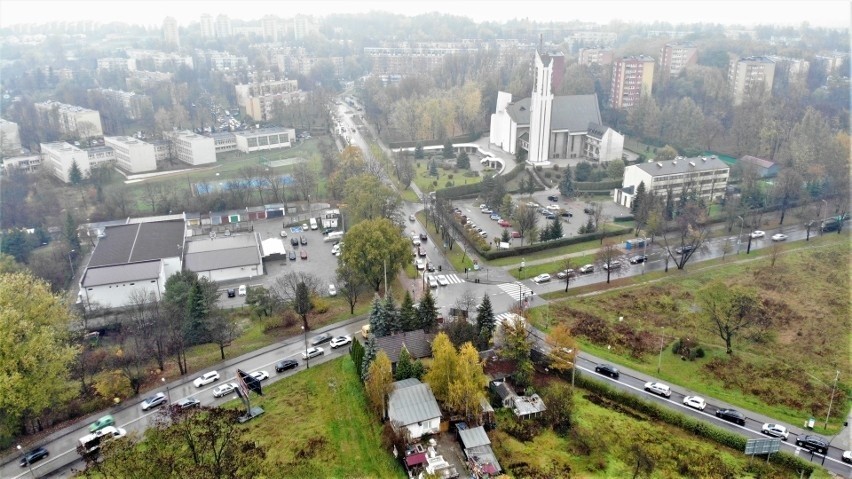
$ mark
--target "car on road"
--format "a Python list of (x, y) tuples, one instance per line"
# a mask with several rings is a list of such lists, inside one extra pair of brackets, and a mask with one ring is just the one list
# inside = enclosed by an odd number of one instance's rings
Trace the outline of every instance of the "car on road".
[(333, 337), (330, 333), (323, 333), (321, 334), (316, 336), (311, 339), (311, 345), (314, 346), (330, 341)]
[(651, 393), (657, 394), (661, 396), (669, 398), (672, 394), (670, 386), (657, 382), (648, 382), (644, 384), (644, 390)]
[(333, 297), (337, 295), (337, 291), (335, 285), (330, 283), (328, 291), (329, 295)]
[(556, 195), (550, 195), (546, 198), (550, 201), (554, 202), (558, 202), (559, 201), (559, 197)]
[(560, 214), (560, 216), (570, 218), (574, 217), (572, 216), (574, 215), (570, 212), (566, 210), (562, 210)]
[(789, 238), (788, 237), (787, 235), (781, 233), (777, 233), (771, 237), (772, 241), (784, 241)]
[(258, 371), (251, 373), (251, 376), (258, 380), (259, 381), (263, 381), (269, 378), (270, 376), (268, 372), (266, 371), (260, 370), (262, 371)]
[(294, 261), (297, 259), (297, 256), (295, 251), (294, 250), (290, 250), (290, 251), (288, 254), (289, 260)]
[(549, 214), (545, 215), (545, 219), (549, 220), (553, 220), (557, 218), (556, 214), (550, 213)]
[(702, 411), (706, 408), (706, 402), (703, 397), (695, 396), (686, 396), (683, 401), (683, 404), (696, 409)]
[(290, 239), (291, 246), (296, 247), (300, 246), (299, 245), (299, 239), (295, 236)]
[(219, 380), (221, 375), (216, 371), (212, 371), (206, 373), (199, 377), (194, 380), (195, 387), (199, 388), (201, 387)]
[(435, 267), (434, 266), (431, 262), (427, 262), (426, 266), (426, 270), (429, 272), (433, 272), (435, 271)]
[(284, 230), (281, 230), (280, 232), (280, 236), (281, 238), (285, 238), (288, 237), (288, 233)]
[(144, 412), (148, 410), (162, 405), (166, 403), (167, 401), (166, 395), (160, 392), (146, 399), (141, 403), (141, 407)]
[(352, 339), (351, 335), (344, 335), (342, 336), (338, 336), (331, 340), (330, 345), (332, 349), (335, 349), (352, 343)]
[(434, 275), (430, 275), (428, 279), (428, 283), (430, 288), (436, 288), (438, 287), (438, 283)]
[(501, 219), (497, 221), (498, 225), (502, 227), (507, 228), (512, 226), (510, 222), (504, 219)]
[(769, 423), (764, 423), (761, 429), (762, 433), (773, 437), (780, 438), (785, 441), (788, 439), (789, 432), (787, 430), (785, 426), (777, 424)]
[(26, 467), (35, 463), (49, 456), (49, 452), (43, 447), (39, 447), (26, 452), (22, 458), (19, 463), (20, 467)]
[(296, 368), (298, 365), (298, 361), (291, 359), (286, 359), (279, 361), (275, 364), (275, 371), (280, 373), (280, 372)]
[(422, 270), (425, 269), (425, 262), (422, 258), (418, 258), (415, 263), (418, 270)]
[(551, 279), (551, 275), (546, 273), (542, 273), (533, 278), (533, 281), (538, 284), (549, 282)]
[(558, 272), (557, 275), (556, 275), (558, 279), (564, 279), (574, 277), (576, 276), (576, 273), (574, 269), (568, 269)]
[(410, 214), (409, 217), (409, 221), (414, 222), (416, 221), (415, 216), (412, 214)]
[(438, 284), (441, 286), (448, 286), (449, 283), (446, 277), (442, 275), (437, 277)]
[(238, 289), (238, 295), (241, 296), (246, 296), (247, 292), (247, 286), (245, 285), (240, 285)]
[(617, 260), (613, 260), (603, 264), (603, 269), (606, 270), (613, 270), (621, 268), (621, 262)]
[(179, 409), (182, 410), (188, 409), (194, 407), (200, 407), (200, 401), (194, 397), (190, 397), (181, 400), (176, 404)]
[(93, 423), (89, 427), (89, 432), (95, 432), (108, 426), (113, 426), (115, 423), (113, 416), (109, 415), (105, 415)]
[(691, 252), (694, 248), (694, 246), (692, 245), (682, 245), (684, 246), (679, 246), (675, 251), (676, 254), (680, 255)]
[(301, 235), (299, 239), (301, 245), (306, 245), (309, 243), (304, 235)]
[(315, 358), (324, 354), (324, 350), (320, 347), (310, 347), (306, 351), (302, 353), (302, 358), (305, 359)]
[(419, 237), (422, 242), (427, 242), (428, 238), (427, 234), (425, 233), (420, 233)]
[(227, 296), (230, 298), (232, 298), (236, 296), (236, 289), (232, 288), (228, 288), (227, 291)]
[(493, 221), (498, 221), (502, 219), (500, 215), (496, 213), (492, 213), (489, 218)]
[(420, 237), (413, 237), (412, 239), (412, 243), (414, 247), (420, 247), (421, 245), (421, 240), (418, 238)]
[(302, 249), (300, 252), (300, 258), (303, 260), (307, 260), (308, 258), (308, 254), (306, 250)]
[(852, 450), (848, 450), (843, 452), (841, 458), (843, 462), (850, 464), (852, 464)]
[(545, 208), (548, 210), (552, 211), (556, 211), (560, 210), (560, 207), (557, 205), (549, 205)]
[(796, 445), (805, 449), (817, 452), (824, 455), (828, 450), (828, 443), (821, 437), (813, 435), (805, 435), (803, 436), (798, 436), (795, 442)]
[(581, 267), (580, 267), (578, 271), (582, 274), (588, 274), (594, 272), (594, 265), (592, 264), (587, 264)]
[(427, 255), (426, 250), (423, 246), (417, 248), (417, 256), (421, 257), (425, 257)]
[(750, 238), (754, 239), (761, 238), (765, 237), (765, 232), (760, 230), (755, 230), (749, 234)]
[(746, 419), (744, 415), (738, 411), (733, 409), (721, 409), (716, 411), (716, 416), (724, 420), (735, 423), (741, 426), (745, 426), (745, 421)]
[(479, 234), (482, 238), (486, 238), (488, 237), (488, 233), (485, 231), (480, 231)]
[(486, 207), (487, 208), (482, 208), (481, 211), (483, 214), (487, 214), (489, 215), (493, 213), (493, 209), (492, 211), (491, 209)]
[(629, 258), (629, 263), (632, 264), (638, 264), (646, 262), (648, 258), (647, 255), (636, 255)]
[(216, 399), (230, 394), (235, 391), (239, 386), (235, 383), (226, 383), (219, 386), (213, 390), (213, 395)]
[(604, 375), (608, 376), (614, 379), (619, 379), (620, 375), (619, 370), (615, 367), (609, 364), (601, 364), (595, 367), (595, 372)]

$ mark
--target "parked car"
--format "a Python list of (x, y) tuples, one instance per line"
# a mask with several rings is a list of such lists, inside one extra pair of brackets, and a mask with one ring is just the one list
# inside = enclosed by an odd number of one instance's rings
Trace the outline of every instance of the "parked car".
[(26, 452), (22, 458), (19, 463), (20, 467), (26, 467), (35, 463), (49, 456), (49, 452), (43, 447), (39, 447)]
[(852, 450), (848, 450), (843, 452), (841, 458), (843, 462), (850, 464), (852, 464)]
[(298, 366), (298, 361), (291, 359), (287, 359), (279, 361), (275, 364), (275, 368), (276, 372), (280, 372), (295, 368)]
[(619, 379), (620, 375), (619, 370), (613, 366), (608, 364), (601, 364), (595, 367), (595, 372), (604, 375), (608, 376), (614, 379)]
[(300, 238), (300, 244), (303, 245), (307, 245), (308, 243), (306, 237), (303, 235), (301, 235)]
[(311, 347), (301, 354), (303, 359), (308, 359), (320, 356), (324, 354), (324, 350), (320, 347)]
[(418, 258), (415, 263), (418, 270), (423, 270), (425, 267), (425, 262), (422, 258)]
[(232, 298), (236, 296), (236, 290), (233, 288), (228, 288), (227, 291), (227, 296), (230, 298)]
[(781, 233), (777, 233), (771, 237), (772, 241), (784, 241), (789, 238), (788, 237), (787, 235)]
[(557, 205), (548, 205), (546, 208), (547, 210), (552, 211), (559, 211), (560, 209), (561, 208)]
[(585, 207), (583, 210), (584, 213), (588, 215), (592, 215), (594, 213), (594, 209), (590, 207)]
[(420, 247), (421, 245), (421, 241), (418, 237), (414, 237), (412, 240), (412, 243), (414, 247)]
[(415, 216), (412, 214), (410, 214), (409, 217), (409, 221), (414, 222), (416, 221)]
[(550, 201), (554, 202), (558, 202), (559, 201), (559, 197), (555, 195), (550, 195), (546, 198)]
[(427, 234), (425, 233), (420, 233), (419, 237), (422, 242), (427, 242), (428, 238)]
[(523, 236), (517, 231), (512, 231), (511, 233), (511, 237), (514, 238), (520, 238)]
[(335, 349), (352, 343), (352, 339), (351, 335), (344, 335), (342, 336), (338, 336), (331, 340), (330, 345), (332, 349)]
[(291, 246), (296, 247), (300, 246), (299, 245), (299, 239), (295, 236), (291, 238), (290, 243), (291, 241)]
[(661, 396), (669, 398), (672, 394), (670, 386), (657, 382), (648, 382), (644, 384), (644, 390), (651, 393), (657, 394)]
[(424, 257), (426, 256), (426, 252), (425, 248), (421, 246), (417, 250), (417, 255), (420, 257)]
[(576, 276), (576, 273), (574, 269), (567, 269), (557, 273), (557, 278), (560, 279), (564, 279), (574, 277)]
[(706, 407), (706, 402), (703, 397), (695, 396), (686, 396), (683, 401), (684, 405), (703, 411)]
[(196, 407), (200, 406), (200, 401), (194, 397), (190, 397), (182, 400), (177, 403), (177, 407), (182, 410), (188, 409), (192, 407)]
[(490, 219), (493, 221), (499, 221), (501, 218), (499, 214), (493, 213), (490, 215)]
[(161, 392), (145, 399), (141, 404), (142, 411), (146, 411), (148, 410), (162, 405), (166, 403), (167, 401), (166, 395)]
[(741, 426), (745, 426), (745, 421), (746, 419), (744, 415), (738, 411), (733, 409), (721, 409), (716, 411), (716, 416), (724, 420), (735, 423)]
[(330, 341), (332, 339), (332, 335), (329, 333), (323, 333), (321, 334), (316, 336), (311, 339), (311, 345), (314, 346)]
[(592, 264), (587, 264), (579, 268), (579, 272), (582, 274), (588, 274), (594, 272), (594, 265)]
[(269, 378), (270, 374), (266, 371), (260, 370), (262, 371), (258, 371), (251, 373), (251, 376), (258, 380), (259, 381), (263, 381)]
[(550, 213), (545, 216), (545, 218), (548, 220), (553, 220), (557, 218), (556, 214)]
[(212, 371), (206, 373), (199, 377), (194, 380), (195, 387), (199, 388), (219, 380), (221, 375), (216, 371)]
[(638, 264), (643, 263), (647, 261), (647, 255), (635, 255), (630, 258), (629, 261), (632, 264)]
[(288, 233), (284, 230), (281, 230), (280, 232), (280, 236), (281, 238), (285, 238), (288, 237)]
[(330, 233), (335, 231), (336, 229), (331, 227), (327, 227), (322, 230), (322, 234), (324, 235), (328, 235)]
[(538, 284), (549, 282), (551, 279), (551, 275), (546, 273), (542, 273), (533, 278), (533, 281)]
[(621, 268), (621, 262), (617, 260), (613, 260), (603, 264), (603, 269), (606, 270), (613, 270)]
[(788, 439), (789, 432), (787, 430), (785, 426), (771, 423), (767, 423), (762, 425), (761, 431), (762, 433), (773, 437), (780, 438), (785, 441)]
[(308, 254), (306, 250), (304, 249), (303, 248), (300, 252), (300, 258), (304, 260), (307, 260), (308, 258)]
[(289, 260), (294, 261), (298, 258), (297, 257), (295, 250), (290, 250), (290, 251), (288, 254)]
[(679, 255), (684, 254), (690, 252), (694, 249), (694, 245), (684, 245), (677, 248), (676, 247), (675, 253)]
[(113, 426), (115, 423), (113, 416), (109, 415), (105, 415), (93, 423), (89, 427), (89, 432), (95, 432), (108, 426)]
[(431, 262), (427, 262), (426, 266), (426, 270), (429, 272), (433, 272), (435, 271), (435, 267), (434, 266)]
[(508, 221), (504, 219), (501, 219), (497, 222), (499, 226), (506, 228), (511, 227), (511, 223)]
[(805, 435), (803, 436), (798, 436), (795, 442), (796, 445), (805, 449), (817, 452), (824, 455), (828, 450), (828, 443), (821, 437), (813, 435)]
[(332, 297), (337, 295), (337, 291), (335, 285), (330, 283), (328, 291), (330, 297), (331, 295)]
[(240, 285), (238, 289), (238, 295), (241, 296), (246, 296), (247, 292), (247, 286), (245, 285)]
[(755, 230), (749, 234), (750, 238), (754, 239), (761, 238), (765, 237), (765, 231)]
[(213, 390), (213, 395), (216, 399), (230, 394), (235, 391), (239, 386), (235, 383), (226, 383), (219, 386)]
[(562, 210), (564, 211), (561, 211), (560, 216), (570, 218), (574, 217), (572, 216), (574, 215), (570, 212), (566, 210)]
[(489, 215), (493, 213), (493, 209), (492, 211), (491, 209), (486, 207), (486, 208), (481, 209), (481, 212)]

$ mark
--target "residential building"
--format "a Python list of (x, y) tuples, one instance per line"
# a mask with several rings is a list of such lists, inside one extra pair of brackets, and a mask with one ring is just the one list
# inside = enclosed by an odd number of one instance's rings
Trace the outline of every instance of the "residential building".
[(227, 15), (221, 14), (216, 17), (215, 31), (218, 38), (227, 38), (233, 35), (231, 23), (230, 19)]
[(749, 155), (745, 155), (739, 159), (737, 163), (743, 170), (750, 169), (754, 170), (758, 177), (763, 178), (771, 178), (777, 176), (780, 167), (774, 162)]
[(21, 148), (20, 132), (17, 123), (5, 120), (0, 117), (0, 157), (13, 156), (20, 154)]
[(403, 44), (397, 47), (364, 47), (364, 54), (372, 59), (373, 66), (372, 73), (378, 75), (391, 75), (395, 74), (404, 75), (434, 70), (442, 67), (445, 57), (449, 55), (478, 52), (478, 48), (457, 44), (425, 44), (413, 47)]
[(601, 65), (603, 66), (612, 64), (614, 57), (613, 49), (589, 48), (580, 48), (578, 56), (578, 63), (581, 65), (585, 65), (589, 66), (594, 65)]
[(385, 352), (393, 365), (397, 362), (402, 349), (405, 348), (413, 359), (419, 359), (431, 356), (431, 345), (434, 335), (426, 333), (423, 329), (413, 330), (376, 338), (376, 350)]
[(244, 153), (282, 148), (290, 148), (295, 140), (295, 130), (291, 128), (262, 128), (262, 129), (238, 131), (234, 133), (238, 150)]
[(800, 58), (793, 58), (774, 55), (770, 55), (766, 57), (775, 63), (775, 72), (774, 77), (786, 79), (788, 84), (793, 84), (797, 83), (802, 84), (806, 81), (810, 67), (810, 62)]
[(115, 137), (104, 137), (105, 146), (111, 147), (115, 152), (115, 157), (117, 166), (128, 173), (138, 173), (152, 171), (156, 170), (156, 159), (154, 146), (141, 140), (135, 138), (124, 136), (119, 136)]
[[(842, 67), (843, 63), (849, 56), (849, 52), (843, 52), (836, 51), (832, 52), (826, 52), (815, 56), (815, 58), (824, 68), (827, 75), (832, 75)], [(840, 76), (848, 76), (848, 72), (842, 72)]]
[(37, 171), (42, 163), (42, 156), (35, 154), (37, 155), (28, 155), (7, 157), (3, 158), (0, 162), (2, 165), (2, 173), (8, 175), (13, 170), (21, 171), (27, 173), (32, 173)]
[(214, 139), (209, 137), (200, 135), (187, 130), (173, 132), (169, 134), (169, 138), (173, 145), (175, 155), (177, 159), (183, 162), (194, 166), (213, 163), (216, 161)]
[(546, 406), (537, 393), (530, 396), (521, 396), (517, 395), (512, 386), (503, 379), (490, 381), (489, 388), (499, 397), (502, 407), (510, 408), (516, 416), (521, 419), (525, 419), (537, 417), (546, 410)]
[(97, 68), (99, 71), (126, 72), (136, 70), (136, 64), (135, 59), (131, 58), (111, 57), (97, 59)]
[(775, 72), (775, 63), (767, 57), (761, 56), (754, 56), (732, 60), (728, 73), (728, 83), (734, 105), (738, 105), (749, 99), (757, 100), (771, 93)]
[(303, 40), (310, 34), (319, 32), (319, 26), (312, 17), (300, 14), (296, 14), (293, 20), (293, 39), (297, 41)]
[(439, 433), (440, 427), (441, 411), (429, 385), (425, 384), (414, 378), (393, 382), (393, 391), (389, 394), (388, 403), (388, 417), (394, 429), (406, 428), (411, 439), (415, 441), (426, 435)]
[(227, 281), (255, 277), (264, 274), (259, 233), (252, 232), (244, 234), (236, 234), (228, 236), (216, 236), (186, 242), (184, 261), (184, 269), (196, 273), (201, 277), (205, 277), (213, 281)]
[(133, 87), (144, 90), (158, 88), (161, 84), (171, 82), (173, 74), (168, 72), (146, 71), (141, 70), (129, 72), (127, 80), (128, 82), (128, 87)]
[(103, 131), (99, 111), (49, 100), (41, 103), (35, 103), (34, 106), (38, 114), (42, 127), (52, 129), (62, 135), (77, 138), (89, 138), (103, 136)]
[(635, 105), (641, 98), (650, 95), (652, 91), (655, 60), (651, 57), (644, 55), (626, 57), (616, 60), (613, 67), (610, 101), (610, 106), (615, 109), (628, 109)]
[(199, 68), (205, 67), (212, 70), (226, 70), (242, 68), (248, 65), (247, 57), (243, 56), (237, 56), (230, 53), (221, 51), (196, 49), (194, 55), (198, 60)]
[(150, 96), (127, 91), (99, 88), (101, 89), (90, 89), (88, 93), (102, 97), (107, 103), (121, 110), (128, 119), (135, 120), (142, 118), (146, 112), (153, 112), (153, 106)]
[(266, 15), (261, 18), (261, 26), (263, 39), (268, 41), (277, 42), (284, 40), (285, 26), (284, 28), (283, 20), (274, 15)]
[(161, 139), (150, 142), (154, 147), (155, 155), (155, 160), (157, 164), (159, 164), (164, 161), (168, 159), (171, 146), (171, 142), (166, 139)]
[(256, 120), (269, 121), (273, 116), (276, 103), (289, 104), (302, 98), (302, 94), (298, 87), (298, 82), (294, 80), (279, 80), (275, 81), (263, 81), (247, 84), (239, 84), (235, 86), (237, 101), (243, 115), (247, 115)]
[(76, 165), (84, 179), (89, 173), (90, 169), (89, 157), (85, 151), (67, 142), (40, 143), (42, 162), (49, 170), (52, 174), (65, 183), (71, 183), (70, 174), (72, 169), (72, 165)]
[(662, 80), (665, 82), (672, 78), (676, 78), (686, 66), (696, 64), (698, 57), (698, 51), (696, 47), (690, 44), (668, 43), (661, 49), (660, 60), (660, 71)]
[(613, 198), (616, 203), (629, 208), (631, 207), (640, 183), (644, 183), (645, 191), (663, 198), (671, 194), (674, 199), (678, 199), (685, 193), (694, 192), (709, 202), (722, 199), (725, 194), (730, 170), (729, 166), (714, 155), (709, 157), (705, 156), (692, 158), (679, 157), (673, 160), (657, 162), (652, 161), (626, 167), (621, 188), (614, 189)]
[(215, 30), (212, 16), (208, 14), (203, 14), (200, 18), (200, 33), (203, 38), (213, 38), (215, 35)]
[(180, 48), (180, 43), (178, 27), (176, 19), (172, 17), (166, 17), (163, 22), (163, 27), (162, 27), (164, 43), (168, 46), (176, 48)]
[(275, 56), (275, 61), (282, 72), (288, 75), (294, 75), (299, 74), (307, 76), (316, 64), (322, 61), (329, 61), (332, 63), (336, 77), (341, 77), (344, 63), (344, 57), (319, 57), (302, 54), (298, 55), (290, 54), (279, 54)]
[(115, 150), (108, 146), (97, 146), (84, 149), (88, 157), (90, 168), (95, 168), (108, 165), (109, 164), (115, 163), (116, 159)]
[(175, 53), (171, 53), (154, 50), (134, 49), (127, 49), (126, 54), (135, 61), (137, 69), (142, 70), (149, 70), (175, 72), (181, 65), (190, 68), (196, 67), (192, 56), (182, 55)]
[(570, 51), (574, 51), (581, 47), (596, 47), (607, 48), (613, 46), (617, 39), (617, 33), (613, 32), (593, 31), (582, 31), (573, 33), (570, 37), (564, 39)]
[(215, 151), (216, 154), (237, 150), (236, 138), (234, 133), (228, 132), (218, 132), (207, 135), (214, 139)]

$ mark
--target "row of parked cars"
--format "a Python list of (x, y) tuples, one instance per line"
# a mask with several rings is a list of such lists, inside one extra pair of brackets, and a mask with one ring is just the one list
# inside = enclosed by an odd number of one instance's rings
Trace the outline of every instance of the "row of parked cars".
[[(556, 273), (556, 279), (574, 278), (579, 274), (589, 274), (595, 271), (595, 264), (587, 264), (577, 269), (566, 269)], [(607, 270), (611, 270), (620, 269), (623, 264), (621, 260), (613, 260), (602, 265), (602, 269)], [(628, 258), (627, 262), (630, 264), (640, 264), (646, 262), (648, 258), (647, 255), (635, 255)], [(534, 282), (539, 284), (551, 281), (552, 277), (549, 273), (543, 273), (533, 278)]]

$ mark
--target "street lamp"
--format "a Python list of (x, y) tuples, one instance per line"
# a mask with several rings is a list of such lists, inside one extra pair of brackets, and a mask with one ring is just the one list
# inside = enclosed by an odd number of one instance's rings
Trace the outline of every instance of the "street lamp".
[[(32, 468), (32, 466), (28, 460), (24, 457), (24, 459), (26, 463), (33, 478), (35, 478), (36, 477)], [(17, 447), (18, 452), (23, 456), (24, 456), (23, 452), (22, 447), (19, 443)]]
[(167, 396), (169, 404), (172, 402), (170, 396), (170, 390), (167, 383), (165, 378), (163, 377), (160, 379), (165, 386), (167, 391)]
[(739, 254), (740, 250), (741, 241), (741, 237), (744, 224), (744, 219), (742, 216), (738, 216), (738, 220), (739, 219), (741, 223), (740, 230), (738, 235), (737, 244), (737, 254)]
[(824, 427), (827, 428), (827, 424), (829, 419), (831, 410), (833, 403), (833, 399), (835, 392), (837, 383), (839, 376), (839, 370), (836, 370), (836, 374), (833, 387), (832, 388), (832, 392), (830, 398), (830, 402), (828, 407), (828, 411)]
[(68, 254), (69, 266), (71, 277), (73, 281), (74, 273), (74, 269), (71, 257), (72, 253), (76, 253), (74, 249), (71, 249)]
[(309, 358), (307, 342), (307, 327), (306, 329), (304, 325), (300, 327), (303, 331), (304, 337), (305, 353), (306, 369), (310, 368), (309, 363)]
[(662, 353), (664, 344), (664, 337), (662, 333), (662, 329), (661, 328), (660, 339), (660, 347), (658, 360), (658, 364), (657, 373), (660, 374)]

